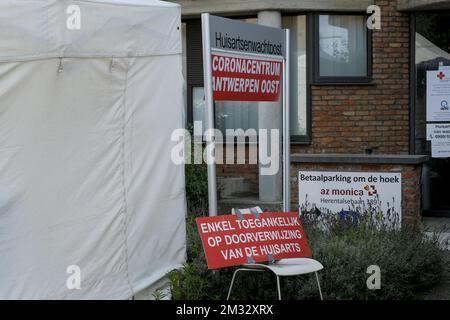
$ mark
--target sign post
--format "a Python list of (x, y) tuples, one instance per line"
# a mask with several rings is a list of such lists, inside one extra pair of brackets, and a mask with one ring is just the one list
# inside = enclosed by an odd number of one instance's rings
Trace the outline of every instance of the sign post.
[(290, 102), (289, 98), (290, 96), (289, 80), (290, 74), (289, 75), (290, 65), (290, 31), (285, 29), (285, 35), (286, 51), (284, 63), (283, 89), (283, 134), (283, 211), (287, 212), (290, 211), (290, 114), (289, 110)]
[(206, 135), (207, 148), (212, 151), (207, 153), (207, 164), (208, 188), (209, 216), (216, 216), (218, 211), (217, 204), (216, 172), (215, 161), (215, 143), (213, 131), (215, 127), (214, 122), (214, 112), (213, 99), (212, 78), (211, 56), (210, 33), (210, 14), (202, 14), (202, 27), (203, 55), (204, 77), (205, 102), (206, 106), (205, 114), (206, 116), (207, 137)]
[(289, 31), (260, 25), (245, 23), (240, 21), (213, 16), (206, 13), (202, 16), (203, 59), (207, 131), (206, 135), (207, 151), (208, 185), (209, 216), (217, 216), (217, 196), (215, 158), (214, 115), (214, 101), (268, 101), (272, 102), (279, 101), (282, 92), (283, 134), (283, 209), (286, 213), (290, 208), (289, 170), (290, 163), (289, 104)]

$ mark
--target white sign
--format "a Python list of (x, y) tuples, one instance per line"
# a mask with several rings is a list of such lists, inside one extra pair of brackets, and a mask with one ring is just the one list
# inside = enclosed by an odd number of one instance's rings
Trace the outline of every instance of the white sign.
[(427, 124), (427, 139), (428, 141), (439, 140), (450, 140), (450, 123), (446, 123), (444, 124)]
[(432, 158), (445, 158), (450, 157), (450, 124), (446, 123), (447, 124), (427, 124), (427, 140), (431, 141), (432, 153)]
[(436, 139), (432, 141), (432, 157), (435, 158), (449, 158), (450, 156), (450, 140), (446, 140)]
[(434, 122), (432, 121), (439, 122), (450, 121), (450, 72), (444, 69), (445, 70), (431, 71), (427, 71), (427, 121)]
[(286, 43), (285, 30), (251, 23), (246, 23), (238, 20), (225, 18), (217, 16), (209, 15), (209, 33), (211, 50), (225, 50), (240, 53), (253, 54), (262, 54), (268, 56), (286, 56)]
[(299, 187), (299, 204), (301, 212), (308, 212), (312, 211), (320, 214), (327, 214), (331, 213), (338, 214), (344, 211), (349, 211), (358, 213), (362, 213), (370, 211), (376, 213), (382, 213), (386, 215), (390, 212), (392, 218), (395, 213), (400, 222), (402, 197), (401, 190), (401, 173), (375, 172), (340, 172), (318, 171), (299, 171), (298, 177)]

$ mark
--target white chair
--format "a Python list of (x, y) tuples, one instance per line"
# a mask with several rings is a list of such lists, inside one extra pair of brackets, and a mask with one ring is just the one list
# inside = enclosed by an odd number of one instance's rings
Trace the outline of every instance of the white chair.
[[(324, 268), (321, 263), (313, 259), (307, 258), (290, 258), (288, 259), (282, 259), (270, 264), (265, 264), (253, 263), (245, 264), (234, 272), (226, 300), (229, 300), (237, 273), (242, 272), (272, 272), (276, 277), (278, 299), (281, 300), (281, 296), (280, 277), (295, 276), (306, 274), (314, 273), (315, 275), (321, 300), (323, 300), (318, 273), (316, 273)], [(258, 207), (248, 209), (237, 209), (239, 210), (232, 209), (233, 214), (241, 213), (242, 214), (247, 214), (256, 211), (262, 214), (262, 210)]]

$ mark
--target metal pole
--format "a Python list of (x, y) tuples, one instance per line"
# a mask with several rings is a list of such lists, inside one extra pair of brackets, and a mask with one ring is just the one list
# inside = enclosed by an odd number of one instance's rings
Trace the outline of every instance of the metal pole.
[(204, 77), (204, 86), (206, 109), (206, 127), (208, 131), (208, 134), (206, 138), (207, 142), (207, 148), (212, 151), (207, 153), (208, 192), (209, 216), (216, 216), (218, 212), (217, 207), (216, 169), (215, 164), (215, 139), (213, 131), (214, 127), (214, 117), (213, 100), (212, 79), (211, 53), (210, 38), (210, 31), (209, 14), (207, 13), (201, 14), (202, 22), (203, 59)]
[(290, 165), (290, 93), (289, 82), (290, 72), (289, 74), (290, 66), (290, 30), (286, 28), (285, 32), (286, 46), (285, 59), (283, 62), (283, 68), (284, 72), (283, 77), (283, 211), (287, 212), (290, 211)]
[(278, 300), (282, 300), (281, 294), (280, 279), (278, 275), (276, 274), (277, 290), (278, 296)]
[(323, 297), (320, 284), (318, 274), (319, 273), (315, 272), (316, 279), (319, 291), (321, 301), (322, 299), (323, 301)]

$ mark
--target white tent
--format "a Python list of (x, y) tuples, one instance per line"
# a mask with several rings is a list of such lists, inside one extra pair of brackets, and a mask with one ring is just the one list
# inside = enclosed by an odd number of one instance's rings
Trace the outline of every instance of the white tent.
[(168, 271), (181, 266), (185, 258), (185, 214), (184, 169), (171, 161), (171, 149), (177, 143), (170, 140), (172, 130), (183, 127), (183, 114), (180, 9), (178, 5), (150, 0), (71, 1), (67, 0), (1, 0), (0, 5), (0, 299), (127, 299), (160, 281)]

